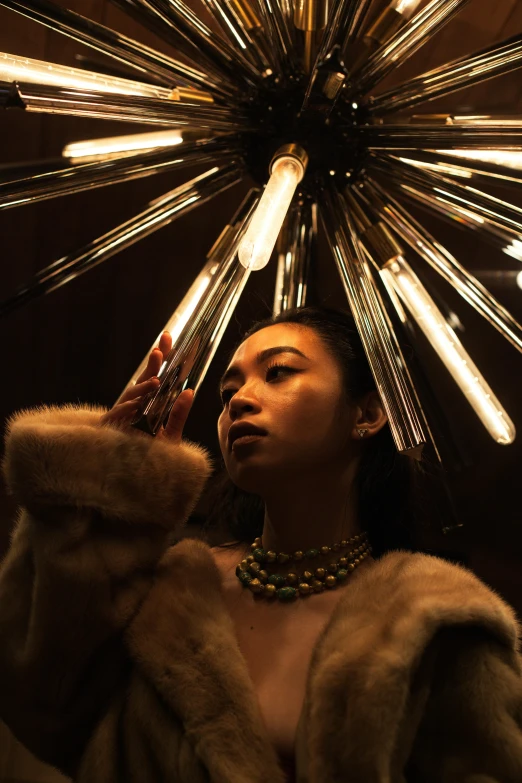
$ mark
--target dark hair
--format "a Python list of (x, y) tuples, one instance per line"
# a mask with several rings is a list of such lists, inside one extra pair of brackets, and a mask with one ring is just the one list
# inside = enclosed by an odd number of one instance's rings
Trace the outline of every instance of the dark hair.
[[(359, 518), (362, 529), (367, 531), (375, 558), (393, 549), (413, 549), (412, 534), (414, 508), (413, 499), (416, 480), (422, 469), (417, 460), (398, 453), (388, 425), (364, 443), (357, 479), (359, 503)], [(278, 315), (256, 322), (246, 333), (239, 344), (261, 329), (280, 323), (295, 324), (313, 329), (338, 362), (342, 370), (347, 403), (356, 400), (376, 387), (361, 341), (351, 314), (337, 309), (315, 306), (287, 310)], [(245, 492), (232, 483), (223, 464), (221, 472), (213, 479), (211, 490), (211, 510), (203, 529), (204, 533), (219, 528), (225, 537), (234, 539), (230, 546), (240, 543), (251, 544), (262, 532), (264, 517), (264, 503), (261, 497)]]

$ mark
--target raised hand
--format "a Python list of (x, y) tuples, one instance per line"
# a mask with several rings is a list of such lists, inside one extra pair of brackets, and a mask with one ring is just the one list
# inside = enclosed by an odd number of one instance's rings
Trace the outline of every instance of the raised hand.
[[(121, 426), (129, 425), (137, 413), (144, 396), (157, 389), (161, 385), (157, 375), (165, 359), (172, 347), (172, 338), (169, 332), (163, 332), (160, 338), (158, 347), (152, 350), (146, 367), (135, 383), (128, 387), (117, 404), (101, 418), (100, 424), (117, 424)], [(166, 428), (159, 429), (156, 438), (165, 438), (173, 442), (181, 442), (184, 427), (194, 399), (194, 393), (192, 389), (186, 389), (177, 398), (171, 411)], [(136, 430), (131, 430), (139, 434), (143, 434)]]

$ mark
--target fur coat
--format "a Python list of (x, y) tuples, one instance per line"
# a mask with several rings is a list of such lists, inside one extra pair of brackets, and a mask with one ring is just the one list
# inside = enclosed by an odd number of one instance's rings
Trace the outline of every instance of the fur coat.
[[(207, 544), (197, 539), (178, 539), (211, 470), (210, 458), (201, 446), (185, 441), (178, 445), (99, 424), (101, 409), (66, 406), (18, 413), (7, 426), (5, 480), (22, 509), (0, 570), (0, 717), (36, 756), (81, 783), (284, 783), (285, 777), (265, 727), (250, 676), (222, 597), (220, 576)], [(297, 783), (522, 783), (522, 679), (517, 619), (511, 607), (467, 569), (423, 553), (391, 552), (361, 572), (355, 571), (313, 651), (296, 742)]]

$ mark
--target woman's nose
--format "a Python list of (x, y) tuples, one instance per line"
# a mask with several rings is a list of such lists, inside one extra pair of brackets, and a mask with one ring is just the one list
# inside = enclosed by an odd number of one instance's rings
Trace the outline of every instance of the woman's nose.
[(259, 409), (259, 404), (256, 398), (252, 393), (245, 389), (240, 389), (231, 399), (229, 405), (229, 412), (231, 419), (243, 412), (254, 412)]

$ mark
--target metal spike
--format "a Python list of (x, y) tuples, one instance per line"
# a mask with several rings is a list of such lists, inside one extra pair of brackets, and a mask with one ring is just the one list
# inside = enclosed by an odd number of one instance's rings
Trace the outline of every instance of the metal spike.
[(60, 6), (50, 0), (0, 0), (0, 5), (23, 15), (77, 41), (91, 47), (132, 67), (141, 72), (151, 73), (160, 78), (164, 85), (171, 87), (178, 83), (209, 91), (228, 98), (234, 95), (224, 84), (215, 83), (208, 74), (180, 62), (98, 23)]
[[(237, 249), (259, 199), (259, 192), (251, 191), (240, 208), (242, 216), (238, 227), (228, 233), (223, 242), (219, 243), (219, 263), (214, 275), (200, 295), (197, 308), (190, 315), (179, 313), (185, 322), (159, 373), (160, 385), (156, 391), (146, 396), (133, 423), (136, 428), (154, 436), (167, 420), (176, 399), (184, 389), (191, 388), (197, 393), (251, 272), (241, 265), (237, 259)], [(213, 253), (212, 258), (218, 257)]]
[(132, 95), (104, 94), (89, 90), (75, 90), (47, 85), (28, 84), (16, 82), (3, 92), (4, 83), (0, 83), (0, 96), (4, 96), (4, 108), (21, 108), (30, 112), (72, 115), (139, 123), (151, 123), (156, 125), (197, 128), (205, 128), (216, 131), (248, 130), (248, 119), (237, 111), (215, 105), (205, 106), (199, 103), (189, 103), (185, 101), (144, 98)]
[[(522, 145), (522, 117), (493, 118), (493, 122), (487, 118), (479, 117), (475, 120), (447, 115), (439, 115), (436, 123), (429, 114), (424, 122), (413, 124), (358, 125), (358, 136), (369, 149), (406, 149), (419, 148), (423, 149), (510, 148), (519, 149)], [(349, 125), (347, 130), (354, 130)]]
[(285, 310), (298, 307), (304, 307), (306, 303), (308, 281), (311, 267), (315, 260), (317, 236), (317, 210), (316, 205), (309, 201), (298, 200), (290, 209), (281, 230), (276, 246), (278, 261), (273, 307), (274, 316)]
[(471, 187), (456, 182), (447, 177), (410, 166), (398, 157), (371, 155), (369, 161), (369, 170), (374, 170), (385, 174), (392, 179), (405, 185), (412, 185), (430, 194), (432, 198), (443, 197), (446, 203), (452, 204), (464, 211), (469, 209), (476, 214), (488, 219), (493, 219), (498, 225), (522, 233), (522, 208), (516, 206)]
[[(454, 156), (451, 151), (414, 150), (406, 151), (400, 155), (402, 160), (423, 170), (429, 171), (474, 185), (486, 184), (501, 185), (519, 189), (522, 184), (522, 154), (511, 151), (505, 151), (506, 163), (509, 159), (509, 154), (514, 155), (518, 164), (518, 172), (507, 165), (491, 163), (478, 159), (466, 159), (465, 154), (458, 157)], [(503, 151), (496, 151), (497, 156)]]
[(320, 213), (329, 243), (342, 280), (351, 310), (356, 322), (376, 384), (388, 417), (391, 431), (398, 450), (419, 459), (427, 437), (422, 426), (422, 416), (419, 411), (419, 403), (393, 330), (359, 243), (353, 220), (340, 195), (329, 182), (321, 192)]
[(56, 261), (41, 271), (27, 284), (6, 300), (0, 304), (0, 315), (5, 315), (29, 301), (54, 290), (162, 227), (240, 181), (241, 175), (235, 162), (226, 159), (222, 163), (150, 203), (144, 211), (78, 250)]
[(174, 151), (170, 148), (157, 150), (101, 162), (91, 162), (43, 173), (29, 173), (22, 179), (0, 182), (0, 209), (9, 208), (118, 183), (152, 175), (196, 164), (206, 165), (220, 163), (222, 155), (235, 156), (240, 160), (240, 153), (226, 140), (204, 140), (203, 141), (183, 144), (181, 149)]
[(249, 84), (255, 85), (261, 75), (250, 62), (243, 57), (238, 49), (233, 48), (206, 26), (182, 0), (110, 0), (115, 4), (140, 16), (146, 26), (150, 17), (153, 21), (153, 27), (163, 31), (162, 38), (177, 45), (193, 60), (198, 62), (202, 59), (208, 64), (202, 66), (220, 82), (223, 81), (231, 91), (236, 89), (235, 81), (243, 77)]
[(522, 352), (522, 327), (479, 281), (463, 267), (445, 247), (440, 244), (391, 196), (389, 192), (372, 179), (367, 179), (358, 194), (392, 230), (447, 281), (464, 299), (508, 340), (515, 347)]
[(408, 58), (427, 41), (445, 24), (466, 5), (469, 0), (432, 0), (417, 13), (380, 48), (373, 54), (367, 62), (358, 72), (353, 74), (353, 91), (359, 95), (363, 95), (373, 88), (389, 73)]
[(465, 87), (480, 83), (499, 75), (510, 72), (522, 66), (522, 34), (518, 34), (501, 43), (497, 43), (470, 56), (462, 57), (416, 77), (368, 101), (368, 107), (371, 113), (380, 116), (406, 109), (436, 98), (450, 94)]

